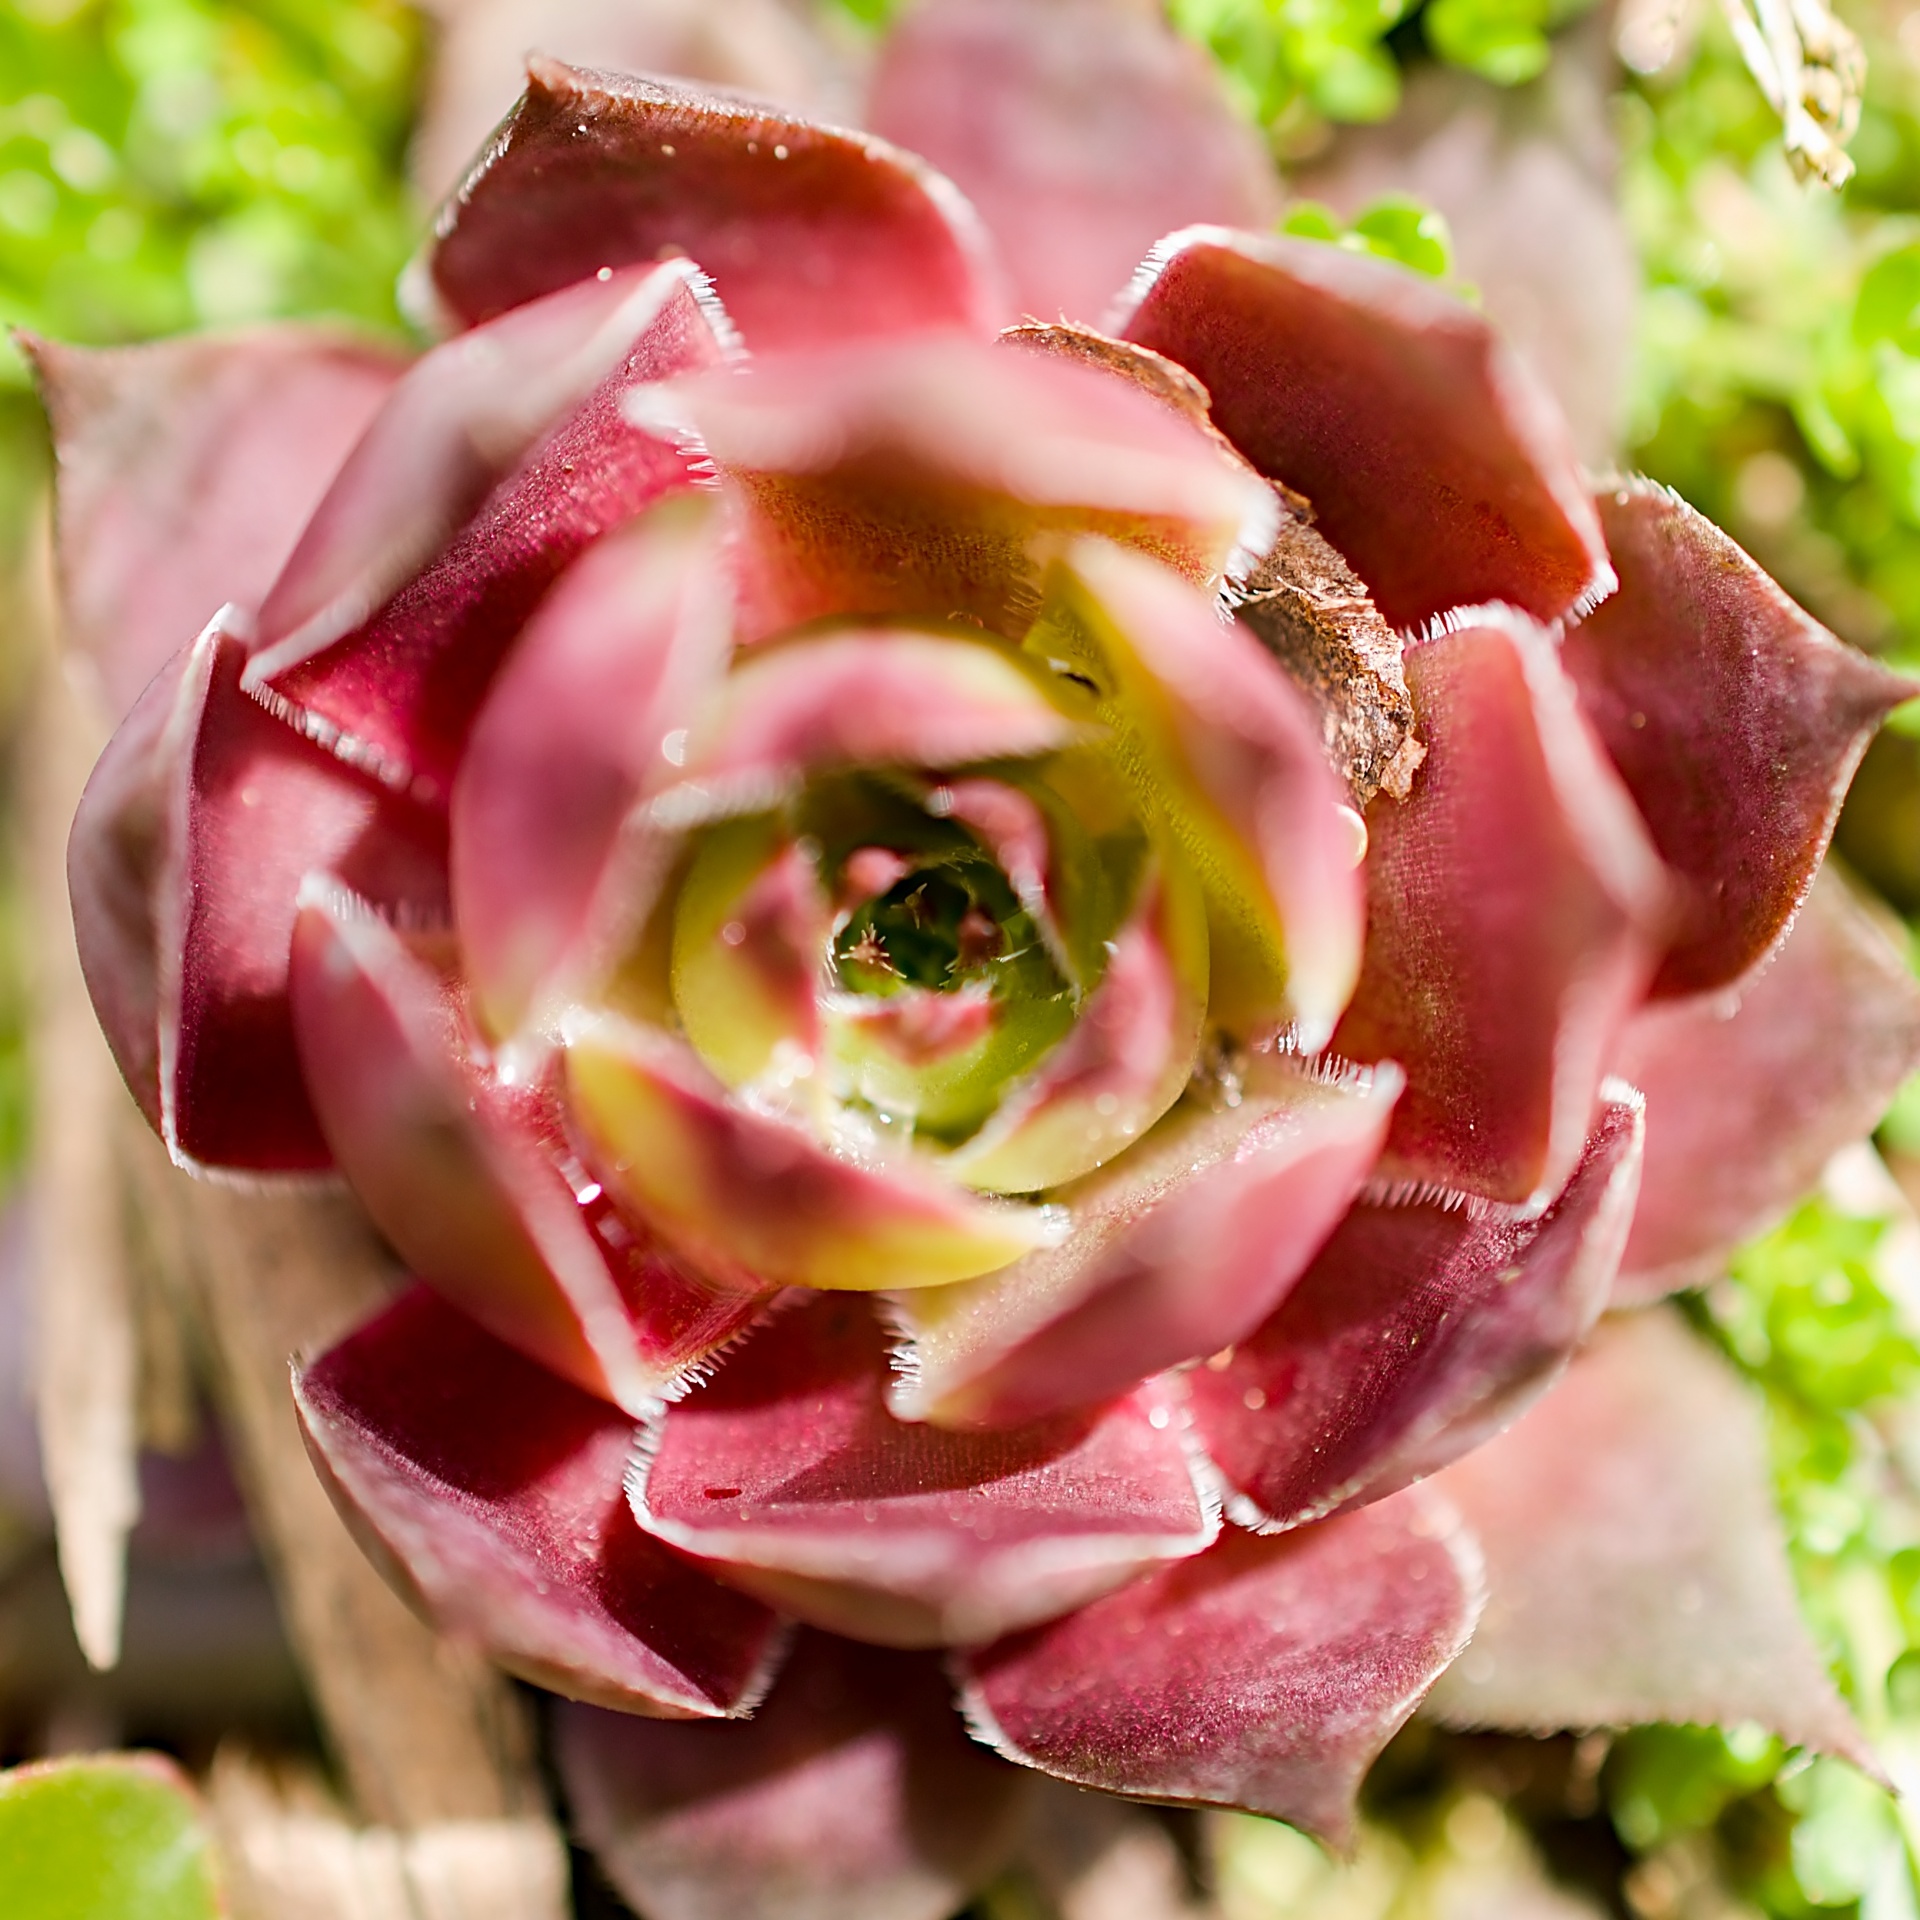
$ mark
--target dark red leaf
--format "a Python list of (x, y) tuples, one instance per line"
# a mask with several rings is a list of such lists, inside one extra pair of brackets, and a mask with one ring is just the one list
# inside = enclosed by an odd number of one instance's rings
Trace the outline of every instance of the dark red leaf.
[(1617, 1070), (1646, 1093), (1647, 1155), (1642, 1188), (1616, 1298), (1636, 1301), (1714, 1279), (1729, 1249), (1768, 1226), (1814, 1184), (1831, 1154), (1872, 1130), (1904, 1078), (1920, 1064), (1920, 990), (1895, 939), (1836, 873), (1820, 876), (1785, 943), (1732, 1005), (1727, 993), (1711, 993), (1647, 1006), (1627, 1025), (1617, 1056)]
[(1119, 1585), (1153, 1563), (1201, 1552), (1218, 1526), (1197, 1488), (1172, 1410), (1149, 1388), (1096, 1413), (1063, 1415), (1008, 1431), (962, 1434), (897, 1421), (886, 1409), (887, 1343), (869, 1304), (853, 1296), (802, 1295), (730, 1357), (713, 1380), (667, 1410), (654, 1427), (651, 1463), (636, 1475), (632, 1494), (643, 1526), (731, 1581), (812, 1622), (885, 1645), (926, 1645), (982, 1639), (1063, 1612)]
[(1737, 979), (1778, 941), (1805, 894), (1831, 834), (1855, 766), (1883, 716), (1917, 688), (1831, 636), (1799, 608), (1727, 537), (1673, 495), (1647, 482), (1629, 482), (1597, 496), (1621, 590), (1567, 634), (1561, 656), (1580, 693), (1581, 707), (1619, 769), (1662, 856), (1684, 882), (1673, 939), (1653, 986), (1655, 995), (1706, 991)]
[(294, 1393), (309, 1451), (337, 1506), (375, 1562), (438, 1629), (472, 1642), (509, 1670), (569, 1696), (667, 1718), (714, 1717), (751, 1711), (777, 1664), (782, 1638), (776, 1617), (750, 1598), (718, 1587), (634, 1528), (621, 1489), (634, 1432), (628, 1419), (504, 1347), (424, 1288), (415, 1288), (299, 1374)]
[(288, 1002), (289, 955), (300, 885), (310, 871), (329, 871), (374, 906), (429, 925), (446, 919), (444, 826), (293, 733), (240, 691), (244, 651), (216, 622), (136, 709), (96, 768), (77, 815), (68, 853), (76, 932), (90, 992), (130, 1085), (182, 1162), (273, 1172), (325, 1167), (329, 1157), (303, 1085)]
[(1246, 1341), (1188, 1376), (1197, 1434), (1234, 1493), (1236, 1516), (1266, 1527), (1286, 1527), (1418, 1479), (1509, 1422), (1555, 1379), (1606, 1304), (1632, 1214), (1640, 1167), (1641, 1129), (1637, 1101), (1609, 1102), (1570, 1184), (1545, 1214), (1531, 1222), (1433, 1201), (1355, 1206), (1276, 1314)]
[(1389, 622), (1410, 629), (1452, 608), (1503, 600), (1549, 622), (1612, 586), (1606, 550), (1565, 429), (1549, 396), (1487, 321), (1452, 294), (1396, 266), (1313, 241), (1196, 228), (1165, 241), (1144, 268), (1119, 331), (1191, 369), (1209, 390), (1214, 421), (1261, 472), (1308, 496), (1320, 530), (1356, 569)]
[(470, 325), (606, 268), (684, 255), (710, 274), (727, 309), (755, 349), (785, 348), (934, 327), (992, 328), (1002, 316), (997, 272), (975, 214), (945, 180), (909, 154), (865, 135), (823, 127), (772, 108), (660, 80), (577, 69), (537, 56), (529, 62), (528, 91), (443, 212), (431, 265), (432, 286), (460, 321)]
[(1367, 1768), (1470, 1636), (1480, 1603), (1478, 1556), (1449, 1511), (1417, 1490), (1277, 1538), (1230, 1533), (1202, 1557), (1150, 1575), (1070, 1616), (960, 1657), (961, 1703), (977, 1733), (1005, 1756), (1060, 1778), (1129, 1797), (1237, 1807), (1283, 1819), (1338, 1844), (1352, 1835), (1354, 1795)]
[(576, 1706), (559, 1710), (556, 1750), (574, 1821), (614, 1885), (652, 1920), (945, 1920), (1000, 1867), (1015, 1841), (1026, 1781), (966, 1739), (934, 1658), (864, 1647), (803, 1630), (766, 1704), (744, 1725), (671, 1727)]

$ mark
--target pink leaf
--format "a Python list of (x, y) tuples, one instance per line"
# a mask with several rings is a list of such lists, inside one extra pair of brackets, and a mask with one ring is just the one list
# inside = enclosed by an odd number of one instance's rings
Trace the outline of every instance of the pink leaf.
[(1487, 620), (1409, 650), (1405, 668), (1427, 757), (1405, 803), (1378, 796), (1368, 810), (1368, 940), (1360, 985), (1334, 1042), (1350, 1058), (1397, 1060), (1409, 1077), (1388, 1141), (1386, 1171), (1510, 1203), (1540, 1206), (1564, 1183), (1586, 1140), (1600, 1078), (1651, 968), (1665, 881), (1631, 804), (1579, 716), (1549, 639), (1521, 619)]
[(667, 754), (671, 734), (687, 724), (724, 669), (728, 641), (721, 531), (711, 502), (684, 498), (657, 508), (582, 556), (536, 612), (482, 706), (454, 786), (451, 827), (453, 894), (463, 953), (482, 1018), (502, 1035), (574, 994), (596, 987), (633, 931), (632, 911), (645, 904), (650, 876), (622, 838), (623, 824), (639, 799), (678, 774)]
[(1216, 1112), (1182, 1108), (1110, 1166), (1059, 1193), (1076, 1222), (1070, 1238), (983, 1279), (897, 1298), (893, 1309), (912, 1344), (890, 1402), (901, 1415), (958, 1427), (1011, 1425), (1118, 1392), (1145, 1376), (1243, 1339), (1276, 1307), (1350, 1203), (1376, 1157), (1401, 1080), (1392, 1069), (1348, 1082), (1320, 1082), (1289, 1066), (1259, 1061), (1236, 1106)]
[(1617, 1298), (1638, 1301), (1715, 1278), (1727, 1250), (1768, 1226), (1814, 1184), (1829, 1156), (1874, 1127), (1904, 1077), (1920, 1065), (1920, 994), (1905, 958), (1877, 917), (1831, 872), (1820, 876), (1784, 944), (1733, 1004), (1724, 992), (1649, 1005), (1628, 1024), (1616, 1057), (1617, 1070), (1647, 1095), (1647, 1166)]
[(712, 1289), (680, 1272), (593, 1188), (568, 1149), (552, 1088), (529, 1080), (505, 1082), (476, 1058), (455, 988), (359, 904), (309, 886), (293, 938), (293, 1016), (308, 1087), (323, 1130), (355, 1192), (410, 1268), (491, 1333), (578, 1386), (639, 1415), (707, 1354), (739, 1333), (759, 1311), (765, 1295)]
[(1273, 168), (1255, 132), (1234, 116), (1213, 63), (1150, 9), (1114, 0), (933, 0), (909, 10), (883, 45), (870, 99), (869, 124), (941, 166), (980, 210), (1010, 266), (1016, 306), (1034, 316), (1099, 322), (1148, 247), (1165, 232), (1202, 221), (1259, 229), (1270, 224), (1279, 198)]
[(1200, 584), (1214, 584), (1239, 554), (1256, 552), (1270, 535), (1275, 513), (1269, 491), (1195, 425), (1125, 377), (1059, 356), (1008, 352), (948, 335), (758, 363), (743, 376), (684, 382), (647, 401), (647, 418), (699, 434), (743, 507), (739, 563), (742, 635), (754, 639), (815, 618), (890, 615), (958, 619), (1018, 641), (1037, 610), (1042, 565), (1031, 547), (1038, 534), (1092, 531), (1144, 549)]
[(881, 628), (858, 628), (812, 635), (804, 643), (755, 653), (740, 663), (716, 694), (686, 743), (683, 779), (706, 792), (716, 808), (737, 794), (740, 811), (758, 810), (808, 777), (852, 766), (897, 766), (933, 770), (992, 760), (1028, 758), (1065, 746), (1079, 731), (1052, 698), (1045, 676), (1004, 648), (955, 634)]
[(439, 1630), (475, 1644), (509, 1670), (561, 1693), (638, 1713), (681, 1719), (747, 1713), (764, 1691), (782, 1648), (778, 1621), (756, 1602), (713, 1584), (633, 1529), (620, 1488), (633, 1430), (620, 1413), (572, 1388), (495, 1341), (426, 1290), (415, 1288), (297, 1375), (295, 1397), (309, 1451), (330, 1494), (370, 1557)]
[(1398, 267), (1320, 243), (1199, 228), (1171, 236), (1148, 258), (1117, 330), (1190, 368), (1209, 389), (1214, 421), (1261, 472), (1308, 496), (1321, 531), (1358, 571), (1389, 623), (1410, 628), (1457, 606), (1504, 600), (1548, 622), (1612, 587), (1605, 546), (1564, 427), (1550, 398), (1487, 321), (1451, 294)]
[(110, 720), (123, 716), (152, 677), (224, 603), (257, 604), (278, 573), (333, 477), (402, 372), (396, 358), (349, 337), (317, 328), (287, 326), (98, 350), (24, 339), (52, 424), (58, 463), (58, 539), (67, 641), (91, 659), (101, 676)]
[(1159, 1562), (1201, 1552), (1218, 1527), (1196, 1485), (1169, 1407), (1148, 1388), (1093, 1414), (1061, 1416), (998, 1434), (960, 1434), (899, 1422), (886, 1409), (887, 1343), (869, 1305), (855, 1299), (813, 1296), (777, 1316), (724, 1364), (716, 1378), (667, 1411), (653, 1426), (651, 1458), (632, 1484), (641, 1525), (734, 1583), (811, 1622), (882, 1644), (917, 1646), (984, 1639), (1085, 1603)]
[(671, 265), (576, 285), (435, 349), (408, 375), (349, 462), (262, 610), (246, 686), (339, 756), (443, 809), (469, 727), (506, 650), (559, 572), (589, 541), (660, 496), (693, 484), (692, 453), (633, 424), (622, 402), (646, 383), (720, 362), (725, 350), (710, 301), (685, 266)]
[(288, 998), (289, 956), (300, 883), (311, 870), (329, 871), (374, 905), (431, 925), (446, 919), (444, 830), (434, 820), (301, 739), (241, 692), (242, 649), (216, 621), (135, 709), (96, 768), (78, 812), (69, 846), (69, 876), (82, 969), (123, 1071), (179, 1161), (263, 1171), (324, 1168), (329, 1157), (302, 1082)]
[(559, 1710), (557, 1760), (579, 1832), (619, 1891), (655, 1920), (945, 1920), (1002, 1865), (1017, 1836), (1026, 1780), (966, 1739), (936, 1662), (927, 1656), (879, 1650), (802, 1631), (768, 1702), (744, 1725), (670, 1727), (574, 1706)]
[(430, 269), (433, 289), (462, 322), (472, 325), (606, 268), (685, 255), (711, 275), (722, 299), (755, 350), (798, 347), (863, 335), (959, 326), (984, 333), (1002, 317), (998, 273), (976, 215), (949, 183), (913, 156), (869, 136), (823, 127), (772, 108), (655, 79), (580, 70), (537, 55), (529, 63), (527, 92), (443, 212)]
[(1136, 1798), (1239, 1807), (1288, 1821), (1339, 1845), (1353, 1835), (1353, 1799), (1364, 1772), (1471, 1634), (1480, 1603), (1477, 1555), (1446, 1507), (1416, 1490), (1278, 1538), (1230, 1534), (1204, 1556), (1155, 1573), (1074, 1614), (961, 1657), (962, 1705), (978, 1735), (1007, 1757), (1069, 1781)]
[(1270, 1529), (1314, 1519), (1353, 1499), (1375, 1498), (1424, 1475), (1504, 1426), (1552, 1383), (1605, 1306), (1632, 1215), (1640, 1168), (1641, 1128), (1637, 1103), (1623, 1099), (1607, 1103), (1580, 1165), (1551, 1208), (1536, 1221), (1517, 1220), (1432, 1201), (1356, 1205), (1276, 1313), (1247, 1340), (1188, 1376), (1197, 1434), (1234, 1493), (1234, 1517)]
[(1490, 1600), (1473, 1645), (1436, 1691), (1433, 1706), (1449, 1723), (1539, 1732), (1672, 1721), (1728, 1725), (1755, 1720), (1786, 1740), (1872, 1764), (1861, 1737), (1834, 1691), (1797, 1608), (1757, 1408), (1729, 1368), (1663, 1309), (1607, 1320), (1557, 1389), (1508, 1433), (1459, 1461), (1433, 1483), (1458, 1504), (1485, 1549)]
[(1567, 634), (1562, 655), (1586, 716), (1620, 770), (1662, 857), (1681, 877), (1680, 917), (1654, 986), (1655, 994), (1684, 994), (1723, 986), (1739, 977), (1778, 942), (1804, 896), (1832, 832), (1851, 775), (1880, 720), (1917, 688), (1839, 641), (1802, 612), (1734, 543), (1677, 498), (1648, 482), (1629, 482), (1597, 496), (1621, 591)]

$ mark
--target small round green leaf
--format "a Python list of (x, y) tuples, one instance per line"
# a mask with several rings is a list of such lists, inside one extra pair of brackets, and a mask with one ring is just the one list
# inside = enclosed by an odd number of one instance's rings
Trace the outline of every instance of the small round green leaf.
[(0, 1907), (11, 1920), (217, 1920), (223, 1912), (211, 1843), (193, 1790), (172, 1763), (155, 1754), (119, 1754), (33, 1764), (0, 1774)]

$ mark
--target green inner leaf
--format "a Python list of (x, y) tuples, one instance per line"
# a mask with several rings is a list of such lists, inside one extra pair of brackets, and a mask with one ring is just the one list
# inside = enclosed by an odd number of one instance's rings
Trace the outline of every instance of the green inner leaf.
[(842, 990), (825, 1008), (832, 1059), (851, 1097), (895, 1118), (910, 1120), (919, 1134), (952, 1140), (973, 1131), (995, 1110), (1010, 1084), (1070, 1031), (1079, 1001), (1000, 869), (970, 844), (941, 860), (920, 865), (848, 917), (834, 941), (835, 973)]

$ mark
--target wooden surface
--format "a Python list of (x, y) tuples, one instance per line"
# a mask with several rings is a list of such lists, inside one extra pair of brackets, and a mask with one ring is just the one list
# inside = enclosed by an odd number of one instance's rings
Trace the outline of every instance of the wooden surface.
[(72, 938), (65, 879), (65, 840), (75, 804), (106, 734), (84, 685), (70, 681), (49, 640), (50, 581), (44, 537), (8, 610), (37, 659), (21, 768), (20, 857), (33, 936), (29, 964), (34, 1142), (30, 1172), (30, 1295), (34, 1324), (33, 1382), (41, 1448), (62, 1571), (81, 1648), (96, 1669), (113, 1666), (120, 1650), (126, 1538), (138, 1516), (137, 1347), (114, 1160), (115, 1116), (128, 1099), (91, 1011)]

